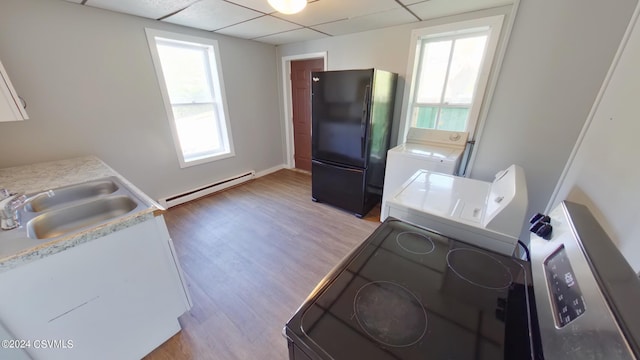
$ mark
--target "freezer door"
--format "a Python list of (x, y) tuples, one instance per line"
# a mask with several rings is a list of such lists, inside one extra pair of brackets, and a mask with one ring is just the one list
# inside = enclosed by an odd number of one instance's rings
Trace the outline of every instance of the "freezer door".
[(361, 169), (346, 168), (320, 162), (314, 160), (312, 163), (312, 196), (314, 200), (330, 204), (353, 213), (359, 216), (365, 215), (370, 209), (366, 209), (365, 204), (368, 196), (365, 190), (365, 171)]
[(371, 89), (374, 69), (364, 70), (312, 72), (312, 157), (317, 160), (361, 168), (367, 167), (369, 141), (368, 136), (370, 117)]

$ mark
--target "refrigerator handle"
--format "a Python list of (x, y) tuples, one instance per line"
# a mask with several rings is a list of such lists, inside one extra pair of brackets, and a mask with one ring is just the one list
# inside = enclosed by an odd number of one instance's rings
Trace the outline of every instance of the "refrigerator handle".
[(369, 103), (370, 91), (371, 85), (366, 85), (365, 89), (365, 93), (363, 102), (363, 106), (361, 122), (361, 158), (364, 158), (365, 154), (366, 146), (366, 142), (367, 122), (369, 110)]

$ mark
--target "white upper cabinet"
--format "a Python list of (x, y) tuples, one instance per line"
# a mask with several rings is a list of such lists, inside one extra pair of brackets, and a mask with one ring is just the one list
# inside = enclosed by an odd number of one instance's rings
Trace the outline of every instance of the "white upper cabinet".
[(1, 62), (0, 63), (0, 122), (5, 121), (15, 121), (28, 119), (28, 116), (22, 102), (18, 96), (10, 81), (6, 71)]

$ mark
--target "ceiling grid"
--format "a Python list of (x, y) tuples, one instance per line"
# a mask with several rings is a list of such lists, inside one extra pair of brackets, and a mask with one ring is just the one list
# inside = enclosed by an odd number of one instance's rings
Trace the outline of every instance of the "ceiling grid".
[(266, 0), (64, 0), (77, 4), (109, 10), (199, 29), (235, 37), (277, 45), (294, 42), (305, 41), (377, 29), (416, 22), (428, 19), (510, 4), (511, 0), (321, 0), (309, 0), (304, 10), (297, 14), (287, 15), (276, 12), (272, 9)]

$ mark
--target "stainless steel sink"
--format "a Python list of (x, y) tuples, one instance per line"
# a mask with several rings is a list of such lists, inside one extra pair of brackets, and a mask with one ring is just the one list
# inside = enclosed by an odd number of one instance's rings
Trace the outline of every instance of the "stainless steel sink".
[(35, 199), (21, 209), (19, 215), (27, 238), (35, 240), (51, 240), (94, 228), (112, 221), (120, 217), (128, 216), (136, 212), (148, 209), (151, 205), (142, 199), (121, 180), (117, 177), (114, 176), (53, 189), (54, 196), (49, 197), (43, 196)]
[(101, 197), (71, 206), (59, 208), (45, 212), (29, 220), (26, 225), (28, 237), (34, 239), (49, 239), (54, 238), (98, 225), (112, 219), (128, 214), (138, 207), (138, 203), (127, 195), (111, 195), (109, 196)]
[(54, 190), (55, 195), (50, 197), (42, 196), (35, 199), (24, 207), (25, 211), (34, 212), (42, 212), (80, 201), (111, 194), (118, 191), (119, 187), (116, 183), (114, 178), (108, 178), (62, 187)]

